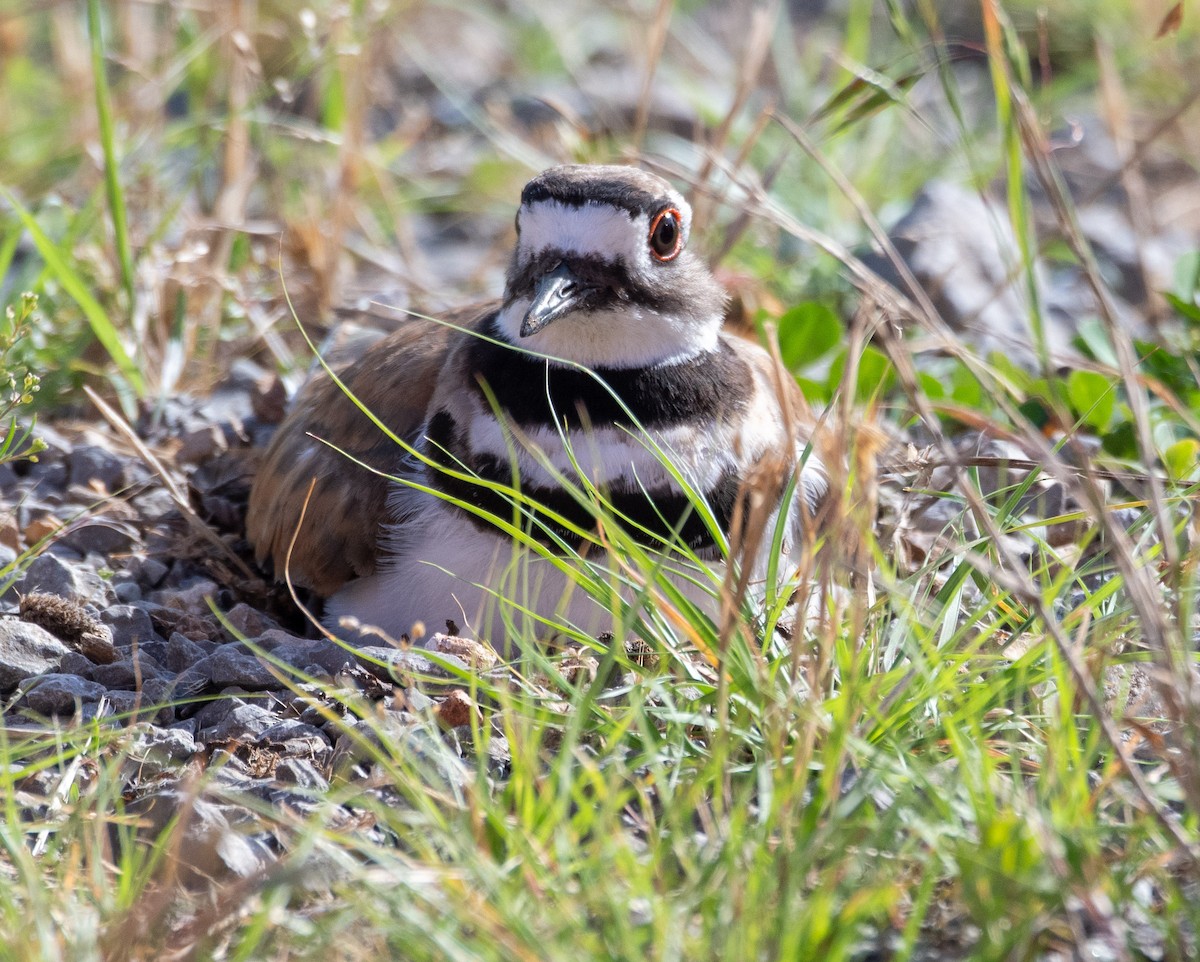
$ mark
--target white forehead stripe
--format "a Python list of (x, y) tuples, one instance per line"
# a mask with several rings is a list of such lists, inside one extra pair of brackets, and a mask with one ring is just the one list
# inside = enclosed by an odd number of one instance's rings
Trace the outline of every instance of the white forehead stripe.
[[(620, 259), (630, 265), (649, 262), (648, 244), (649, 222), (647, 215), (633, 215), (626, 211), (606, 204), (592, 203), (577, 207), (549, 200), (536, 202), (521, 209), (519, 214), (520, 234), (519, 248), (522, 255), (533, 256), (548, 248), (583, 256), (596, 256), (609, 261)], [(691, 212), (681, 203), (680, 209), (686, 221)]]

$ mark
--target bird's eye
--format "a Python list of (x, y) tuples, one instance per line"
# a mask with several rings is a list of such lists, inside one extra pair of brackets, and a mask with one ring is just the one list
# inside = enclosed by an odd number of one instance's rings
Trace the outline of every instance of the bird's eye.
[(682, 216), (676, 208), (665, 208), (657, 213), (651, 222), (649, 234), (649, 245), (652, 256), (658, 261), (665, 262), (673, 260), (681, 253), (683, 246)]

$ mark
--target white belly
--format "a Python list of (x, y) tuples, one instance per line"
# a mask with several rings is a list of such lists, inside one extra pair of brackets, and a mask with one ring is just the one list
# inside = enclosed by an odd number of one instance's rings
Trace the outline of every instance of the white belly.
[[(515, 638), (544, 638), (560, 632), (554, 625), (567, 624), (589, 637), (619, 629), (613, 612), (587, 594), (554, 561), (515, 544), (501, 533), (481, 530), (457, 513), (439, 504), (430, 506), (420, 518), (405, 522), (404, 549), (380, 572), (347, 585), (326, 603), (327, 623), (335, 630), (339, 618), (353, 615), (362, 625), (377, 627), (396, 640), (407, 634), (411, 640), (445, 630), (449, 620), (463, 633), (489, 642), (499, 650), (511, 649)], [(679, 572), (670, 577), (693, 602), (712, 615), (717, 607), (712, 595), (689, 580), (689, 576), (703, 583), (706, 577), (673, 558), (665, 561)], [(602, 555), (591, 559), (597, 569), (612, 567)], [(634, 601), (635, 589), (626, 585), (620, 595), (627, 601)]]

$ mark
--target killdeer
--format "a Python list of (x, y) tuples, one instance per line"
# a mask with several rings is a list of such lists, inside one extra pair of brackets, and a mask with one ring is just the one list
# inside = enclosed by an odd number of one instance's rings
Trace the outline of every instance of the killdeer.
[[(550, 168), (525, 185), (516, 219), (517, 239), (501, 300), (443, 322), (411, 318), (339, 373), (347, 389), (420, 456), (406, 456), (324, 373), (305, 386), (266, 454), (254, 485), (248, 511), (248, 534), (262, 563), (271, 558), (280, 576), (290, 549), (289, 575), (327, 598), (326, 613), (331, 623), (348, 614), (397, 638), (454, 622), (502, 647), (506, 629), (540, 628), (539, 619), (557, 615), (591, 634), (612, 628), (612, 614), (572, 585), (552, 558), (515, 545), (495, 519), (514, 520), (513, 503), (493, 486), (513, 486), (552, 514), (533, 513), (532, 536), (557, 550), (596, 523), (593, 512), (568, 489), (585, 475), (633, 530), (656, 549), (690, 596), (707, 596), (661, 539), (671, 537), (701, 558), (718, 559), (722, 548), (673, 472), (703, 496), (722, 529), (729, 529), (754, 472), (770, 461), (798, 480), (791, 499), (774, 510), (785, 529), (784, 552), (797, 551), (827, 485), (825, 469), (809, 444), (812, 428), (794, 379), (781, 377), (765, 349), (721, 330), (726, 294), (700, 259), (687, 248), (692, 209), (664, 179), (632, 167), (575, 165)], [(399, 485), (365, 469), (356, 461), (405, 480)], [(499, 596), (512, 596), (517, 606), (502, 616)], [(766, 571), (766, 550), (749, 562)]]

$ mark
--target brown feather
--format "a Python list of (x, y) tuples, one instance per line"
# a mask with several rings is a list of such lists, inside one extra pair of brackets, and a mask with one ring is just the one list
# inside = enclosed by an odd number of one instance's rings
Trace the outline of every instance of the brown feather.
[[(291, 581), (328, 596), (352, 578), (369, 575), (376, 569), (381, 525), (387, 518), (388, 480), (347, 458), (317, 438), (324, 439), (373, 469), (394, 473), (404, 456), (403, 450), (375, 425), (322, 369), (300, 390), (287, 417), (278, 429), (264, 457), (250, 495), (246, 530), (260, 563), (273, 562), (277, 578), (283, 579), (290, 542), (305, 517), (287, 566)], [(455, 342), (466, 336), (453, 325), (473, 329), (497, 307), (492, 303), (459, 312), (439, 322), (407, 317), (399, 327), (335, 370), (350, 392), (397, 436), (410, 443), (416, 440), (446, 357)], [(315, 479), (311, 499), (307, 492)]]

